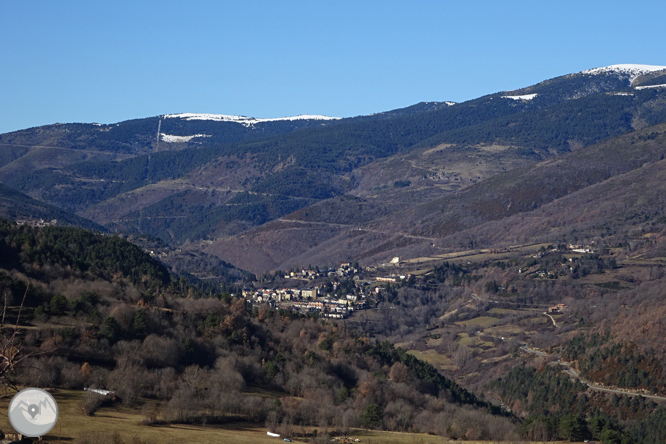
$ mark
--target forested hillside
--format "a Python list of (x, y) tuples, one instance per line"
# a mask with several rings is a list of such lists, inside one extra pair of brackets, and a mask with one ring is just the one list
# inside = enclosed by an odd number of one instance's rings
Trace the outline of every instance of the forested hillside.
[[(109, 278), (118, 274), (137, 284), (144, 281), (156, 284), (167, 285), (170, 281), (169, 273), (163, 265), (152, 258), (140, 248), (115, 236), (107, 236), (78, 228), (53, 227), (36, 228), (28, 226), (19, 226), (2, 218), (0, 228), (0, 248), (3, 254), (0, 265), (7, 270), (18, 270), (38, 278), (42, 272), (46, 277), (52, 272), (83, 278), (87, 276)], [(38, 305), (41, 301), (31, 301)]]
[[(27, 152), (26, 148), (45, 146), (87, 151), (91, 150), (132, 155), (148, 153), (158, 149), (157, 136), (158, 126), (160, 130), (160, 144), (162, 150), (181, 149), (186, 146), (227, 144), (268, 137), (314, 126), (333, 124), (336, 120), (303, 119), (295, 120), (285, 120), (244, 124), (228, 120), (214, 120), (203, 118), (184, 118), (166, 115), (125, 121), (114, 124), (79, 123), (57, 124), (27, 129), (0, 135), (0, 146), (23, 147), (23, 153)], [(187, 140), (187, 136), (203, 134), (204, 136)], [(6, 165), (11, 159), (0, 161), (0, 167)], [(174, 140), (168, 136), (177, 136)]]
[(443, 237), (462, 228), (492, 220), (498, 220), (519, 212), (527, 213), (555, 200), (595, 184), (663, 160), (666, 155), (666, 126), (657, 125), (586, 148), (580, 149), (552, 160), (538, 163), (495, 176), (472, 186), (462, 193), (429, 202), (414, 209), (414, 215), (410, 215), (407, 220), (420, 219), (414, 233)]
[[(165, 268), (138, 248), (116, 237), (105, 237), (78, 229), (21, 227), (4, 220), (0, 226), (1, 258), (0, 285), (8, 303), (7, 322), (13, 326), (24, 294), (25, 298), (19, 321), (21, 365), (7, 375), (12, 384), (80, 390), (89, 387), (112, 390), (116, 394), (113, 401), (90, 397), (80, 407), (91, 416), (107, 401), (135, 407), (144, 399), (156, 399), (155, 408), (144, 411), (145, 424), (214, 423), (244, 420), (265, 423), (269, 429), (291, 435), (294, 425), (314, 425), (325, 433), (331, 426), (347, 432), (352, 426), (396, 430), (412, 430), (473, 439), (510, 439), (515, 437), (515, 417), (467, 391), (424, 362), (387, 343), (379, 343), (348, 330), (344, 323), (302, 316), (264, 306), (253, 307), (233, 292), (202, 291), (170, 278)], [(255, 394), (259, 389), (271, 394), (265, 397)], [(8, 340), (11, 329), (5, 327), (3, 333)]]
[[(399, 344), (411, 354), (432, 363), (444, 373), (483, 393), (487, 399), (502, 403), (523, 419), (519, 432), (524, 439), (536, 441), (572, 440), (598, 440), (605, 443), (656, 443), (664, 440), (664, 360), (666, 349), (661, 338), (663, 334), (664, 263), (663, 259), (666, 218), (643, 218), (639, 216), (625, 221), (624, 229), (607, 231), (597, 226), (597, 236), (592, 236), (592, 226), (576, 240), (574, 233), (557, 244), (536, 244), (531, 247), (474, 252), (443, 262), (433, 260), (433, 266), (406, 263), (398, 268), (402, 274), (413, 270), (416, 274), (383, 288), (376, 312), (360, 312), (347, 323), (359, 331)], [(569, 242), (578, 242), (595, 251), (586, 252), (580, 245), (570, 246)]]
[[(384, 263), (396, 256), (411, 258), (436, 258), (454, 251), (482, 248), (506, 247), (532, 242), (560, 243), (616, 233), (628, 234), (639, 220), (656, 220), (664, 215), (661, 209), (666, 146), (662, 124), (649, 127), (540, 162), (526, 164), (447, 192), (432, 192), (429, 199), (419, 199), (416, 195), (429, 185), (425, 179), (414, 179), (415, 184), (402, 188), (391, 186), (385, 193), (361, 198), (340, 197), (305, 207), (292, 214), (246, 233), (242, 238), (224, 238), (203, 246), (207, 251), (255, 272), (312, 263), (329, 264), (338, 261), (359, 260), (364, 264)], [(377, 175), (394, 173), (396, 167), (388, 161)], [(253, 259), (239, 254), (240, 248), (253, 248), (257, 253)], [(398, 167), (419, 162), (419, 156), (413, 155), (398, 163)], [(441, 156), (457, 154), (453, 147), (445, 147)], [(473, 158), (475, 164), (485, 161), (480, 155)], [(269, 257), (290, 258), (271, 262)], [(447, 186), (461, 182), (448, 179)], [(431, 158), (421, 155), (423, 163)], [(444, 186), (436, 183), (432, 188)]]
[(57, 220), (59, 224), (82, 227), (95, 230), (106, 231), (104, 227), (89, 220), (71, 213), (69, 213), (55, 206), (33, 199), (26, 195), (0, 183), (0, 217), (12, 220), (33, 221), (43, 220), (50, 223), (53, 220)]
[[(155, 235), (172, 244), (236, 235), (328, 198), (349, 194), (394, 200), (398, 212), (413, 202), (431, 200), (437, 192), (459, 190), (508, 169), (564, 153), (664, 121), (666, 109), (662, 88), (636, 88), (623, 73), (601, 72), (566, 75), (519, 90), (493, 94), (462, 103), (431, 102), (368, 116), (338, 120), (304, 120), (252, 121), (230, 116), (186, 115), (166, 116), (122, 122), (114, 125), (59, 125), (27, 130), (2, 136), (4, 165), (0, 169), (0, 181), (31, 196), (92, 219), (114, 230)], [(440, 157), (430, 169), (424, 164), (409, 174), (391, 174), (391, 178), (375, 177), (373, 171), (386, 159), (399, 159), (438, 148)], [(254, 202), (234, 200), (235, 194), (247, 192), (263, 197)], [(164, 138), (158, 150), (156, 128), (159, 124)], [(640, 77), (639, 83), (650, 81), (657, 74)], [(165, 216), (164, 210), (176, 207), (176, 211)]]

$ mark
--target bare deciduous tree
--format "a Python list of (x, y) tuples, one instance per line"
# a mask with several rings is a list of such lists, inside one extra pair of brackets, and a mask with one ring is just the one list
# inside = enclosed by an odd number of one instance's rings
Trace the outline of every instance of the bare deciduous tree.
[(4, 293), (4, 303), (0, 323), (0, 383), (3, 387), (1, 397), (7, 396), (7, 388), (17, 392), (20, 387), (19, 379), (21, 375), (19, 369), (25, 364), (26, 360), (34, 356), (52, 352), (55, 348), (37, 353), (33, 352), (27, 354), (18, 336), (19, 330), (19, 324), (27, 295), (30, 287), (30, 282), (28, 282), (16, 317), (16, 321), (11, 335), (5, 331), (5, 322), (8, 306), (8, 294)]
[(457, 350), (454, 352), (453, 356), (454, 362), (458, 370), (461, 370), (465, 365), (472, 357), (472, 353), (470, 349), (464, 346), (459, 346)]

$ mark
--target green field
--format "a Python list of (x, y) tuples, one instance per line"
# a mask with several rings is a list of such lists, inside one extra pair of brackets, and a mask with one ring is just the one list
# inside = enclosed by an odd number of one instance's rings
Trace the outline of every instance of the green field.
[(459, 344), (465, 346), (469, 347), (475, 344), (475, 342), (477, 338), (475, 337), (471, 337), (466, 333), (461, 333), (457, 336), (456, 340)]
[(514, 324), (505, 324), (505, 325), (493, 327), (484, 330), (484, 334), (487, 334), (496, 337), (503, 337), (501, 336), (507, 337), (519, 334), (525, 331), (524, 329)]
[[(188, 425), (182, 424), (159, 426), (148, 426), (140, 424), (143, 418), (141, 407), (127, 408), (115, 405), (101, 408), (93, 417), (85, 416), (81, 411), (79, 405), (87, 393), (83, 391), (57, 390), (53, 393), (59, 408), (59, 422), (44, 440), (51, 441), (72, 441), (85, 436), (94, 439), (118, 432), (125, 441), (129, 443), (135, 438), (154, 443), (180, 443), (195, 442), (218, 443), (276, 443), (277, 439), (266, 436), (266, 429), (256, 424), (240, 423), (221, 425)], [(4, 414), (0, 421), (0, 428), (5, 432), (13, 430)], [(3, 400), (0, 410), (6, 411), (9, 400)]]
[(497, 318), (486, 316), (479, 317), (464, 321), (456, 322), (457, 325), (462, 326), (467, 326), (467, 327), (471, 326), (476, 327), (487, 328), (495, 325), (499, 321)]
[(469, 335), (466, 333), (459, 333), (456, 339), (456, 342), (461, 345), (468, 347), (477, 347), (485, 349), (494, 347), (494, 345), (492, 342), (488, 342), (481, 340), (478, 336), (474, 335)]
[(423, 351), (413, 350), (409, 350), (407, 353), (417, 358), (425, 361), (433, 365), (438, 368), (453, 368), (453, 364), (452, 360), (444, 355), (438, 353), (434, 350), (431, 349)]
[(488, 313), (493, 314), (508, 314), (517, 315), (522, 313), (521, 311), (512, 309), (497, 308), (493, 308), (488, 311)]

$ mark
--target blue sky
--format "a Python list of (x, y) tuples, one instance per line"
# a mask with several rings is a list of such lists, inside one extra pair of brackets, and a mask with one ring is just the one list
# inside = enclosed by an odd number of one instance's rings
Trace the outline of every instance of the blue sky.
[(243, 115), (266, 118), (303, 114), (321, 114), (344, 117), (385, 111), (424, 101), (463, 101), (494, 92), (519, 88), (556, 76), (600, 66), (621, 63), (666, 65), (663, 35), (666, 1), (601, 2), (569, 1), (329, 1), (122, 1), (104, 2), (6, 1), (0, 1), (0, 133), (54, 122), (94, 122), (107, 123), (167, 113), (196, 112)]

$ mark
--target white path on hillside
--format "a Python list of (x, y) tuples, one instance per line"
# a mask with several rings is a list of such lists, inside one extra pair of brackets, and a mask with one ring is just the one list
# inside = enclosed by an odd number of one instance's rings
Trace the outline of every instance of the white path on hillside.
[(10, 143), (0, 143), (0, 145), (5, 146), (11, 146), (24, 147), (34, 149), (50, 149), (72, 151), (80, 153), (92, 153), (103, 154), (108, 156), (127, 157), (134, 157), (135, 155), (123, 153), (118, 153), (110, 151), (104, 151), (85, 149), (79, 149), (62, 147), (39, 145), (33, 145)]
[(353, 225), (345, 224), (334, 223), (313, 221), (307, 221), (292, 219), (278, 218), (277, 221), (284, 222), (291, 222), (301, 224), (315, 225), (330, 226), (340, 228), (345, 228), (350, 229), (354, 231), (360, 231), (377, 233), (390, 235), (394, 235), (401, 236), (406, 238), (419, 239), (431, 241), (439, 240), (439, 238), (433, 238), (421, 236), (405, 234), (405, 233), (390, 231), (380, 230), (368, 228), (358, 227), (354, 227)]
[(557, 329), (558, 327), (558, 326), (555, 320), (551, 315), (546, 312), (543, 312), (543, 314), (550, 318), (553, 324)]

